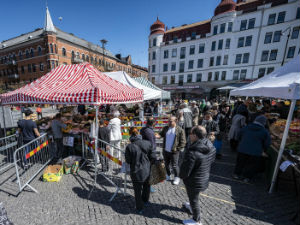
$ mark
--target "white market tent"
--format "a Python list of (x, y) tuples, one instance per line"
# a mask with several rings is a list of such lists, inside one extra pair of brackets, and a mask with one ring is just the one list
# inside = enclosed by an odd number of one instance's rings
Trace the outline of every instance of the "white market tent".
[(286, 124), (275, 167), (270, 188), (269, 193), (272, 193), (275, 184), (282, 155), (284, 150), (287, 137), (292, 117), (296, 104), (296, 100), (300, 100), (300, 54), (298, 56), (283, 66), (279, 68), (270, 74), (247, 85), (240, 88), (235, 89), (230, 92), (230, 96), (255, 96), (276, 98), (285, 99), (291, 99), (292, 101)]
[(148, 87), (146, 86), (141, 84), (137, 81), (129, 76), (126, 72), (122, 71), (117, 71), (115, 72), (105, 72), (105, 76), (106, 75), (113, 79), (118, 81), (131, 87), (140, 89), (144, 91), (144, 100), (148, 100), (161, 99), (162, 97), (162, 91), (153, 89), (154, 88)]

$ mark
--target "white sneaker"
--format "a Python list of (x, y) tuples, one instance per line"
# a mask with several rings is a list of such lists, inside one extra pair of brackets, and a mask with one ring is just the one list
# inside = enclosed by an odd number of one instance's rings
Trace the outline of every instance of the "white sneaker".
[(166, 181), (171, 181), (171, 176), (166, 175)]
[(186, 209), (188, 209), (191, 214), (193, 214), (191, 207), (189, 202), (186, 202), (183, 204)]
[(187, 219), (189, 220), (183, 220), (183, 224), (188, 225), (204, 225), (200, 222), (197, 222), (192, 219)]
[(180, 182), (180, 178), (179, 177), (175, 177), (174, 182), (173, 180), (173, 185), (178, 185)]

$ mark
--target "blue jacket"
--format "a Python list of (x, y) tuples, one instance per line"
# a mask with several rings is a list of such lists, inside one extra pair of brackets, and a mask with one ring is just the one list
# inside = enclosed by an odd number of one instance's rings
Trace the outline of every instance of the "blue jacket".
[(269, 132), (262, 126), (258, 124), (254, 123), (251, 123), (245, 127), (239, 132), (238, 137), (239, 141), (238, 152), (250, 155), (257, 156), (261, 156), (263, 152), (264, 148), (265, 150), (270, 146), (271, 142), (271, 138)]

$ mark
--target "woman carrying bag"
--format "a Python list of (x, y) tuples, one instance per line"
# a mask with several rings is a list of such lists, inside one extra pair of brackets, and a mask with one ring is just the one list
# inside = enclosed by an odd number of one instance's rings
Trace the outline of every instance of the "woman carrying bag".
[(126, 148), (125, 153), (125, 157), (126, 163), (130, 165), (130, 176), (133, 184), (134, 192), (135, 196), (136, 208), (138, 214), (143, 214), (144, 203), (148, 203), (150, 195), (150, 186), (149, 182), (151, 161), (155, 160), (155, 152), (152, 151), (152, 146), (150, 142), (142, 139), (136, 127), (131, 127), (129, 131), (130, 137), (130, 144)]

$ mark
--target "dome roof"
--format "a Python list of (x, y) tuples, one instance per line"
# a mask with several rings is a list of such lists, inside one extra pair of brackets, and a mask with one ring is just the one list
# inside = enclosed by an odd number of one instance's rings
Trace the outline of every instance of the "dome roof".
[(214, 16), (216, 16), (220, 14), (232, 11), (235, 11), (236, 5), (236, 3), (232, 0), (222, 0), (221, 2), (216, 8), (214, 12)]
[(165, 30), (165, 24), (158, 19), (158, 16), (157, 19), (151, 26), (150, 29), (150, 35), (155, 34), (164, 34)]

